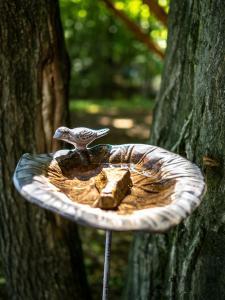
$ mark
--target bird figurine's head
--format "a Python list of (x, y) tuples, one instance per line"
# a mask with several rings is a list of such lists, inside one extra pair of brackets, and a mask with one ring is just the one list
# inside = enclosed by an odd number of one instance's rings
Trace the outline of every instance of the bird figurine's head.
[(69, 142), (70, 138), (70, 129), (66, 127), (59, 127), (55, 132), (53, 138), (56, 139), (62, 140), (64, 141)]
[(57, 139), (62, 140), (69, 143), (74, 145), (75, 149), (82, 150), (87, 149), (87, 146), (96, 139), (101, 137), (105, 135), (109, 132), (108, 128), (98, 130), (94, 130), (89, 128), (82, 127), (78, 127), (73, 129), (70, 129), (66, 127), (59, 127), (55, 132), (53, 138)]

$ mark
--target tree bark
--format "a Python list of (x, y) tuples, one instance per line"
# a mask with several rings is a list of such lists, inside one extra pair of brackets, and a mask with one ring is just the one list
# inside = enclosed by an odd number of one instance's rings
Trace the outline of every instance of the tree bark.
[(25, 202), (16, 192), (12, 184), (12, 176), (18, 160), (24, 152), (39, 153), (54, 150), (59, 146), (52, 142), (52, 135), (55, 129), (66, 121), (68, 115), (67, 102), (69, 71), (68, 60), (64, 43), (57, 1), (6, 0), (0, 2), (0, 141), (0, 252), (7, 284), (8, 298), (14, 300), (34, 300), (90, 299), (88, 292), (82, 260), (82, 254), (76, 226), (54, 215)]
[(224, 187), (225, 175), (225, 94), (224, 90), (225, 82), (225, 51), (225, 18), (224, 1), (220, 0), (184, 1), (172, 0), (169, 19), (169, 34), (163, 78), (154, 113), (154, 120), (152, 130), (151, 143), (174, 151), (186, 157), (200, 166), (204, 173), (207, 186), (207, 193), (200, 207), (184, 222), (165, 235), (153, 235), (144, 233), (136, 234), (130, 258), (129, 276), (125, 295), (126, 299), (144, 300), (149, 299), (177, 299), (181, 300), (192, 299), (225, 299), (225, 214), (225, 191)]

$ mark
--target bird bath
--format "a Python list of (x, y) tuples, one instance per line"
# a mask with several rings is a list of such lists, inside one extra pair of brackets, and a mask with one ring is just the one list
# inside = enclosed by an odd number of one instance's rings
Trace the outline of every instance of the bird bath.
[(17, 189), (25, 199), (47, 209), (59, 214), (64, 217), (81, 224), (106, 230), (106, 240), (103, 285), (103, 300), (108, 299), (108, 284), (111, 237), (112, 231), (148, 231), (154, 233), (164, 232), (178, 224), (191, 213), (199, 204), (204, 193), (205, 186), (203, 177), (198, 167), (184, 158), (161, 148), (154, 146), (142, 144), (124, 144), (122, 145), (98, 145), (91, 148), (82, 147), (72, 150), (60, 150), (55, 153), (34, 155), (30, 154), (24, 154), (19, 161), (14, 174), (14, 183)]

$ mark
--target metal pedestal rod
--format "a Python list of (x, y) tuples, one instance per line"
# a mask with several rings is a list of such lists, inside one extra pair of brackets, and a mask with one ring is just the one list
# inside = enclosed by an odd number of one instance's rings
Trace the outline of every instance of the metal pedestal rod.
[(106, 230), (105, 248), (104, 268), (103, 282), (102, 299), (103, 300), (108, 300), (108, 294), (110, 270), (110, 261), (111, 247), (112, 235), (112, 231), (110, 230)]

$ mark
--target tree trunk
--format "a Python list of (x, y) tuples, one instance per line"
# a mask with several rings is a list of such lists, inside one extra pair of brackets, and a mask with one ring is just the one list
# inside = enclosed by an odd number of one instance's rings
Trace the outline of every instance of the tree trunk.
[(225, 245), (225, 191), (224, 187), (225, 177), (225, 89), (225, 51), (225, 13), (223, 0), (182, 1), (172, 0), (169, 19), (169, 35), (163, 79), (154, 114), (151, 143), (177, 152), (199, 165), (204, 172), (207, 186), (207, 193), (197, 211), (183, 223), (164, 235), (136, 234), (130, 258), (129, 278), (124, 298), (131, 300), (162, 299), (208, 299), (219, 300), (225, 299)]
[(67, 99), (69, 72), (68, 60), (65, 48), (57, 1), (6, 0), (0, 2), (0, 135), (0, 240), (0, 252), (7, 284), (8, 298), (12, 300), (21, 300), (46, 299), (50, 300), (89, 299), (82, 259), (82, 254), (77, 230), (75, 225), (41, 209), (25, 202), (16, 192), (12, 184), (12, 176), (18, 160), (24, 152), (44, 152), (55, 150), (58, 145), (52, 143), (52, 135), (56, 127), (63, 124), (68, 116)]

